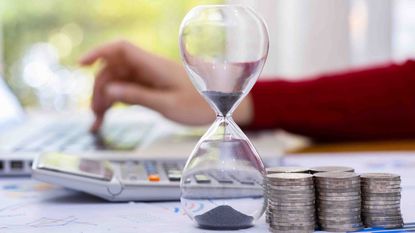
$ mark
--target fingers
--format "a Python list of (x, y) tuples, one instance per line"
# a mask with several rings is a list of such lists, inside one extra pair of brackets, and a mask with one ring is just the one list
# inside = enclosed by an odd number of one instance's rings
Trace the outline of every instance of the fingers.
[(106, 108), (108, 108), (108, 101), (105, 95), (106, 95), (105, 90), (106, 86), (113, 78), (110, 68), (106, 67), (100, 71), (96, 77), (93, 89), (92, 100), (91, 106), (93, 111), (96, 112), (105, 112)]
[(128, 43), (128, 42), (121, 41), (117, 41), (117, 42), (110, 43), (97, 48), (91, 51), (82, 57), (79, 61), (80, 64), (85, 66), (86, 65), (90, 65), (96, 62), (97, 60), (102, 58), (105, 59), (116, 56), (124, 52), (122, 51), (126, 49), (127, 49)]
[(95, 121), (92, 126), (90, 130), (95, 133), (99, 130), (103, 122), (104, 117), (106, 110), (110, 107), (112, 103), (108, 99), (105, 92), (105, 88), (107, 84), (111, 81), (111, 76), (112, 78), (110, 71), (106, 66), (104, 69), (100, 71), (95, 80), (91, 104), (91, 108), (93, 111), (95, 115)]
[(103, 123), (104, 119), (104, 114), (95, 114), (95, 119), (90, 129), (91, 132), (94, 133), (98, 133)]
[(137, 85), (130, 83), (113, 82), (108, 85), (106, 89), (106, 93), (111, 102), (122, 102), (130, 104), (137, 104), (153, 109), (162, 113), (166, 111), (169, 106), (169, 97), (167, 93), (162, 90), (156, 90), (148, 88), (143, 86)]

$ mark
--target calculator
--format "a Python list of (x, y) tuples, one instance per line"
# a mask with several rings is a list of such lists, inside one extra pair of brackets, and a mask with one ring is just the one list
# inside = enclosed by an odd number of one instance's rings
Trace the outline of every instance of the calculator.
[[(168, 159), (137, 159), (107, 160), (91, 159), (63, 153), (46, 153), (38, 156), (34, 161), (32, 167), (32, 177), (38, 180), (87, 193), (111, 201), (157, 201), (180, 200), (180, 185), (182, 170), (185, 165), (186, 160)], [(190, 182), (205, 192), (207, 187), (222, 186), (227, 186), (236, 196), (240, 195), (242, 189), (246, 191), (248, 186), (248, 195), (261, 196), (263, 190), (261, 184), (251, 179), (249, 175), (245, 176), (240, 174), (233, 176), (229, 176), (225, 177), (213, 171), (194, 174), (190, 180), (186, 180), (183, 182)], [(217, 190), (219, 196), (221, 196), (223, 190)], [(216, 189), (209, 189), (211, 193)]]
[(32, 167), (32, 177), (38, 180), (76, 190), (81, 191), (111, 201), (142, 201), (179, 200), (180, 196), (180, 187), (181, 173), (186, 161), (182, 160), (171, 160), (167, 159), (159, 160), (101, 160), (84, 158), (74, 155), (59, 153), (46, 153), (38, 156), (34, 161)]

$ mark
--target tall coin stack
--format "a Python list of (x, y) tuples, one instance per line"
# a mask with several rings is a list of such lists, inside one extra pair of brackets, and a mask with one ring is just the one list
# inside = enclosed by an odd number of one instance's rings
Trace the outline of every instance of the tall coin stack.
[(314, 174), (317, 192), (317, 214), (318, 224), (321, 229), (325, 231), (339, 232), (350, 231), (356, 231), (362, 229), (363, 225), (361, 219), (361, 204), (360, 177), (356, 173), (350, 172), (325, 172)]
[(277, 173), (267, 175), (267, 188), (268, 204), (270, 231), (278, 233), (308, 233), (314, 232), (315, 226), (315, 191), (314, 187), (313, 176), (309, 174), (293, 173)]
[[(267, 168), (266, 170), (267, 174), (286, 173), (309, 173), (309, 169), (308, 168), (298, 167), (294, 167), (282, 166), (280, 167), (275, 167)], [(265, 215), (266, 223), (270, 223), (272, 217), (268, 208), (269, 204), (267, 204), (267, 207), (265, 211)], [(264, 189), (265, 187), (265, 193), (268, 193), (267, 188), (267, 177), (265, 180), (265, 184)]]
[(403, 227), (403, 220), (400, 209), (401, 189), (401, 180), (399, 175), (384, 173), (367, 173), (361, 175), (362, 185), (362, 215), (364, 223), (366, 227), (398, 228)]

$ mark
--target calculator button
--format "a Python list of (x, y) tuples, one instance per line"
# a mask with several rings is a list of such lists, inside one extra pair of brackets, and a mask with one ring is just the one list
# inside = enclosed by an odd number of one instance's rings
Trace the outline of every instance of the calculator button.
[(210, 183), (211, 181), (208, 176), (207, 176), (203, 174), (198, 174), (194, 175), (195, 178), (197, 183)]
[(167, 170), (167, 173), (170, 174), (179, 174), (183, 173), (179, 170), (175, 169), (170, 169), (172, 170)]
[(233, 180), (228, 176), (224, 174), (216, 173), (212, 173), (214, 172), (210, 173), (210, 175), (220, 183), (227, 184), (232, 184), (233, 182)]
[(186, 178), (188, 179), (185, 179), (184, 183), (187, 184), (191, 183), (192, 181), (192, 179), (190, 178)]
[(177, 174), (171, 173), (173, 174), (168, 174), (168, 179), (171, 181), (180, 181), (181, 179), (181, 174)]
[(135, 174), (130, 174), (128, 177), (129, 180), (133, 181), (137, 181), (139, 179), (137, 175)]
[(244, 176), (246, 177), (241, 176), (231, 175), (233, 179), (234, 179), (240, 183), (244, 185), (255, 185), (255, 181), (252, 177), (248, 177)]
[(160, 181), (160, 176), (155, 174), (152, 174), (148, 176), (148, 180), (152, 182), (156, 182)]
[(147, 174), (150, 174), (157, 173), (157, 169), (156, 165), (154, 161), (146, 161), (145, 166), (145, 167)]

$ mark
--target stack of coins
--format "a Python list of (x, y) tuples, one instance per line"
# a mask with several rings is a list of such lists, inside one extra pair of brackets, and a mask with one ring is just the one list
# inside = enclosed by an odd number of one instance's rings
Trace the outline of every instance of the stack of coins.
[(361, 205), (360, 176), (352, 172), (324, 172), (314, 174), (315, 178), (315, 183), (317, 192), (317, 196), (316, 200), (317, 204), (317, 214), (318, 224), (321, 229), (325, 231), (341, 232), (348, 231), (354, 231), (362, 229), (363, 225), (361, 219)]
[(311, 174), (319, 173), (324, 172), (354, 172), (354, 168), (342, 166), (320, 166), (318, 167), (314, 167), (310, 169)]
[[(267, 168), (266, 170), (267, 174), (284, 173), (309, 173), (309, 168), (297, 167), (281, 166), (279, 167), (275, 167)], [(270, 223), (272, 216), (271, 218), (270, 212), (268, 208), (268, 203), (265, 212), (265, 218), (267, 223)], [(265, 179), (265, 184), (264, 189), (265, 187), (265, 192), (263, 193), (267, 193), (267, 179)]]
[(313, 180), (313, 176), (309, 174), (293, 173), (278, 173), (267, 175), (267, 182), (268, 186), (267, 190), (268, 202), (268, 209), (270, 218), (269, 223), (271, 232), (283, 233), (303, 233), (314, 232), (315, 226), (315, 192)]
[(400, 209), (401, 189), (400, 185), (401, 183), (400, 176), (398, 175), (386, 173), (367, 173), (361, 175), (362, 185), (362, 215), (364, 223), (366, 227), (398, 228), (403, 227), (403, 220)]

